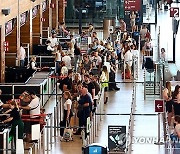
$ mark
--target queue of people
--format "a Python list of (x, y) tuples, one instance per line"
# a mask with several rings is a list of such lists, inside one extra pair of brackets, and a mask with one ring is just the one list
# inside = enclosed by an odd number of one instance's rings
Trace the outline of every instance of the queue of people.
[(167, 121), (170, 129), (174, 129), (173, 130), (172, 134), (170, 134), (170, 137), (173, 143), (173, 145), (175, 149), (180, 147), (180, 141), (179, 143), (180, 137), (180, 133), (179, 129), (180, 123), (180, 86), (178, 85), (175, 86), (174, 91), (171, 88), (172, 86), (170, 81), (167, 81), (166, 84), (166, 86), (163, 91), (163, 97), (167, 114)]

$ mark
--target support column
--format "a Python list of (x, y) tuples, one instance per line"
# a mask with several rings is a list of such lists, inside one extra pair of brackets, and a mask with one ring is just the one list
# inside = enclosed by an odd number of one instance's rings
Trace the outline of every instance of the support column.
[(4, 83), (5, 81), (5, 53), (4, 48), (5, 34), (5, 25), (1, 25), (3, 26), (0, 26), (0, 83)]
[(30, 24), (30, 54), (32, 54), (32, 44), (33, 46), (32, 39), (32, 9), (30, 9), (30, 14), (29, 12), (30, 18), (29, 16)]
[(103, 22), (103, 38), (106, 39), (107, 39), (110, 33), (109, 32), (109, 26), (114, 26), (114, 20), (110, 19), (104, 19)]
[(65, 22), (65, 1), (67, 2), (67, 0), (60, 0), (59, 2), (59, 6), (58, 9), (59, 7), (58, 14), (59, 14), (58, 16), (58, 20), (61, 24), (61, 22)]
[(17, 41), (16, 44), (17, 42), (16, 48), (17, 46), (17, 53), (20, 47), (20, 4), (19, 0), (18, 0), (17, 13), (17, 33), (16, 31), (17, 37)]
[(52, 29), (52, 10), (51, 6), (52, 0), (49, 0), (49, 7), (48, 5), (49, 9), (49, 28), (51, 32)]
[(42, 31), (43, 23), (42, 25), (43, 20), (42, 22), (43, 14), (42, 3), (40, 3), (40, 18), (39, 16), (40, 20), (40, 44), (42, 44)]

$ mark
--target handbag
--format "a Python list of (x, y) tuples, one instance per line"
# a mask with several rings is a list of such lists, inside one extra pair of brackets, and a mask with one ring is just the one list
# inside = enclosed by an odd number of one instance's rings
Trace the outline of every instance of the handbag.
[(70, 127), (69, 121), (66, 121), (66, 128), (64, 130), (63, 139), (66, 141), (72, 141), (73, 140), (72, 135), (73, 137), (73, 131)]

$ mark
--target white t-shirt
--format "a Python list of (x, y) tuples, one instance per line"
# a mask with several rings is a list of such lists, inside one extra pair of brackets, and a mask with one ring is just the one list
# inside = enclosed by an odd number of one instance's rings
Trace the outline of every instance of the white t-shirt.
[(147, 32), (147, 28), (144, 28), (140, 30), (141, 40), (145, 40), (145, 37)]
[(24, 60), (26, 56), (26, 54), (25, 49), (21, 46), (17, 56), (18, 56), (19, 61), (20, 60)]
[(58, 52), (56, 52), (56, 61), (61, 61), (61, 54)]
[[(37, 97), (33, 99), (32, 100), (28, 106), (30, 107), (30, 115), (39, 114), (40, 114), (40, 105), (39, 98)], [(36, 116), (33, 116), (34, 119)]]
[(55, 38), (49, 37), (48, 39), (51, 43), (51, 45), (50, 43), (51, 47), (57, 46), (59, 44), (57, 38)]
[(100, 56), (95, 57), (97, 56), (93, 56), (91, 59), (93, 67), (93, 68), (97, 68), (97, 66), (99, 66), (102, 62), (102, 60)]
[(31, 62), (31, 67), (33, 70), (37, 70), (36, 63), (37, 62)]
[(67, 56), (62, 57), (62, 61), (66, 62), (65, 63), (65, 66), (69, 69), (71, 69), (71, 60), (70, 56), (65, 55)]
[(64, 76), (68, 75), (68, 70), (66, 66), (63, 66), (61, 69), (61, 74)]
[(129, 50), (125, 53), (124, 57), (124, 61), (130, 66), (132, 66), (132, 54), (130, 50)]
[(64, 105), (64, 109), (67, 110), (68, 110), (67, 105), (69, 104), (70, 105), (70, 109), (71, 109), (72, 101), (69, 99), (65, 101)]
[(47, 48), (48, 51), (54, 51), (54, 49), (55, 48), (51, 47), (51, 45), (48, 45)]
[(74, 38), (72, 38), (71, 40), (71, 44), (72, 42), (74, 46), (76, 42)]
[(0, 108), (3, 104), (3, 103), (0, 99)]

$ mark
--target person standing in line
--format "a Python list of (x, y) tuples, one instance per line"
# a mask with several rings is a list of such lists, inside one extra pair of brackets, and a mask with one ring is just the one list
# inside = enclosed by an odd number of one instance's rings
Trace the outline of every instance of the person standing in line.
[[(71, 98), (72, 100), (71, 93), (69, 91), (65, 91), (63, 95), (65, 99), (64, 108), (63, 121), (60, 123), (61, 127), (66, 127), (67, 122), (69, 125), (70, 123), (70, 121), (72, 116), (71, 109), (72, 105), (72, 101)], [(64, 132), (64, 128), (62, 128), (60, 129), (60, 133), (61, 139), (60, 139), (62, 142)]]
[(106, 66), (103, 66), (102, 71), (100, 78), (100, 81), (103, 82), (108, 82), (106, 83), (102, 83), (101, 86), (103, 89), (104, 87), (104, 104), (107, 104), (108, 100), (107, 93), (108, 87), (109, 77), (109, 73)]
[(25, 50), (21, 42), (20, 45), (20, 46), (17, 56), (19, 63), (20, 67), (24, 67), (24, 65), (26, 54)]
[(74, 48), (74, 68), (76, 73), (77, 71), (78, 63), (80, 62), (81, 58), (81, 51), (80, 47), (76, 44), (78, 43), (75, 43)]
[(135, 23), (136, 15), (133, 10), (132, 13), (130, 15), (130, 21), (132, 32), (134, 32), (134, 28), (136, 21)]
[(168, 124), (170, 127), (171, 123), (171, 120), (173, 115), (172, 110), (172, 106), (173, 104), (172, 99), (171, 84), (169, 81), (167, 82), (166, 83), (166, 87), (163, 91), (163, 98), (165, 102), (166, 106), (166, 111), (168, 114)]

